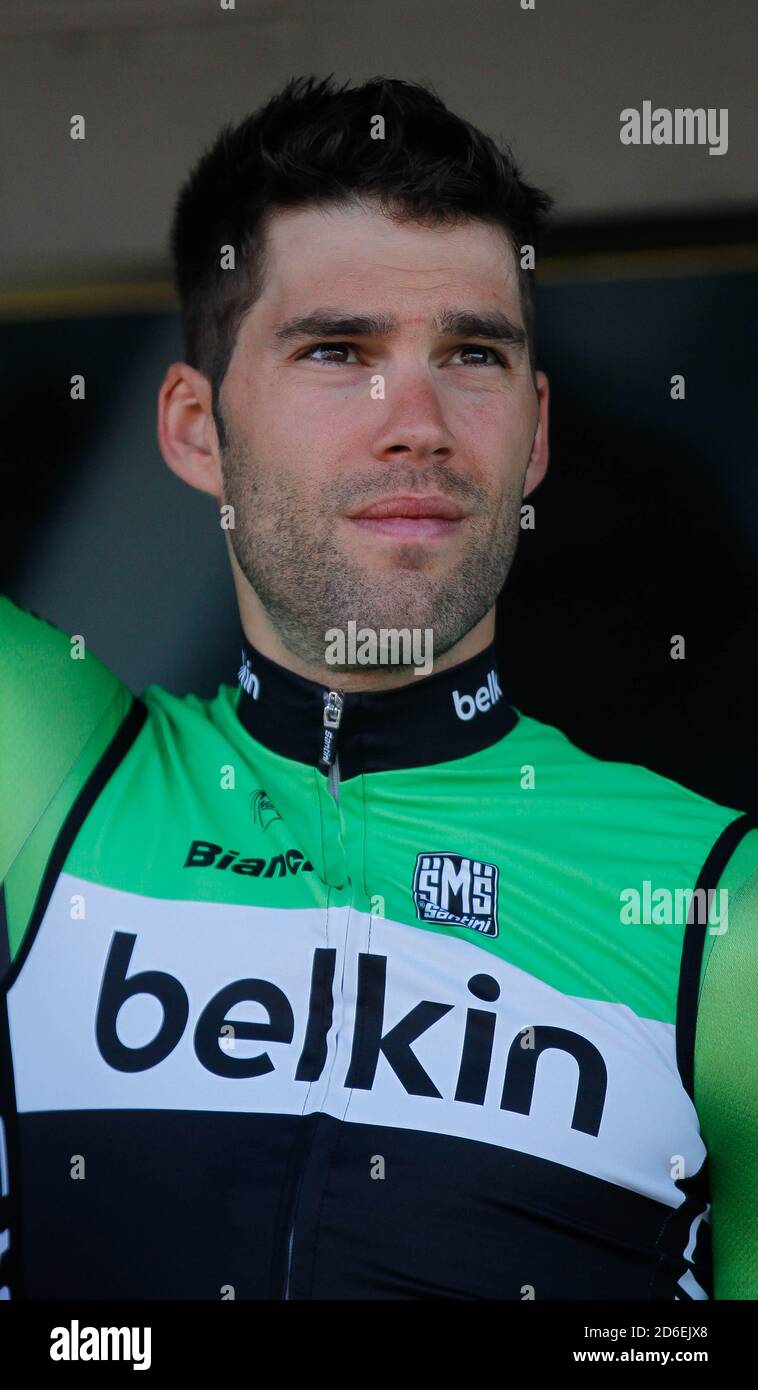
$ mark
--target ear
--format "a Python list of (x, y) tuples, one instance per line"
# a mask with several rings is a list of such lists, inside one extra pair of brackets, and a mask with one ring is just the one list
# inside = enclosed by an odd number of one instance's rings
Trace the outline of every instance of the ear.
[(529, 495), (544, 478), (548, 465), (548, 427), (549, 381), (543, 372), (537, 371), (535, 376), (539, 407), (539, 416), (525, 479), (523, 496)]
[(212, 397), (210, 383), (204, 375), (184, 362), (173, 362), (167, 370), (158, 395), (157, 434), (162, 455), (169, 468), (186, 483), (222, 501), (223, 489), (218, 437), (212, 413)]

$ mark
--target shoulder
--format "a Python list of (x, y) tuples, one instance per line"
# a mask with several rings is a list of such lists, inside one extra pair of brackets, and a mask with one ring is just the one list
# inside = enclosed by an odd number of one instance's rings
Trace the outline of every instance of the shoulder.
[(684, 835), (697, 837), (706, 846), (742, 813), (738, 810), (719, 803), (664, 775), (637, 763), (601, 758), (580, 747), (560, 729), (519, 712), (514, 745), (517, 754), (534, 767), (535, 787), (562, 799), (580, 812), (586, 807), (601, 818), (608, 817), (608, 832), (638, 826), (657, 833), (665, 828), (672, 833), (671, 849), (675, 850), (676, 828)]
[(0, 596), (0, 863), (0, 881), (67, 780), (78, 769), (81, 775), (72, 785), (72, 796), (130, 712), (135, 698), (122, 681), (89, 650), (85, 634), (68, 634), (38, 615), (19, 607), (8, 598)]
[(146, 687), (140, 698), (145, 705), (150, 734), (155, 740), (180, 745), (186, 743), (188, 752), (196, 753), (198, 741), (206, 738), (217, 743), (219, 735), (226, 737), (240, 729), (236, 708), (240, 695), (239, 686), (219, 685), (215, 697), (203, 697), (193, 693), (178, 694), (162, 686), (153, 684)]
[(726, 1097), (737, 1095), (747, 1083), (752, 1085), (758, 1077), (758, 1058), (754, 1057), (749, 1066), (736, 1065), (741, 1038), (752, 1054), (758, 1023), (758, 870), (754, 861), (753, 873), (726, 890), (726, 900), (703, 973), (698, 1018), (696, 1065), (696, 1093), (699, 1104), (709, 1116), (722, 1108)]
[(758, 869), (730, 894), (728, 918), (711, 951), (704, 974), (698, 1016), (695, 1062), (695, 1098), (702, 1131), (709, 1152), (714, 1268), (714, 1291), (716, 1299), (755, 1299), (758, 1295), (758, 1215), (754, 1196), (758, 1170), (758, 1115), (755, 1098), (758, 1091), (758, 1053), (755, 1046), (758, 1022)]

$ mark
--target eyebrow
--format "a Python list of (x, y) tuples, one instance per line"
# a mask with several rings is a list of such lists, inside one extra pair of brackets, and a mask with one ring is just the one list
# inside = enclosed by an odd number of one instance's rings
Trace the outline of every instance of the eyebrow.
[[(273, 335), (275, 342), (282, 345), (304, 337), (324, 338), (331, 337), (392, 336), (397, 330), (397, 321), (386, 315), (356, 315), (330, 309), (317, 309), (308, 314), (287, 320), (276, 328)], [(501, 311), (474, 311), (443, 309), (433, 324), (440, 335), (489, 339), (515, 349), (524, 349), (527, 341), (526, 331)]]

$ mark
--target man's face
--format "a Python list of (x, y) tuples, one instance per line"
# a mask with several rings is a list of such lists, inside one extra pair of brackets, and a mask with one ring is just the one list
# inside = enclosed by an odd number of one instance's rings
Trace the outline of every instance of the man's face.
[[(241, 326), (219, 399), (227, 438), (221, 458), (225, 501), (235, 507), (235, 528), (228, 533), (238, 565), (286, 647), (305, 662), (323, 664), (327, 630), (347, 626), (433, 629), (435, 659), (451, 648), (491, 609), (510, 567), (518, 536), (521, 502), (540, 410), (529, 364), (514, 255), (502, 232), (478, 222), (433, 229), (395, 223), (376, 211), (358, 208), (276, 211), (268, 225), (265, 286)], [(445, 314), (500, 319), (484, 325), (445, 323)], [(374, 323), (297, 325), (310, 315), (322, 320), (372, 319)], [(526, 492), (540, 480), (529, 475)], [(506, 341), (493, 336), (504, 325)], [(370, 507), (382, 517), (360, 515)]]

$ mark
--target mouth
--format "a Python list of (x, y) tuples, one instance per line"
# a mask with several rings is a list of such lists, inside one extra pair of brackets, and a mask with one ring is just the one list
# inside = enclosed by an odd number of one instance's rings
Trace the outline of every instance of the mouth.
[(467, 517), (462, 508), (447, 498), (436, 496), (422, 497), (414, 496), (381, 499), (348, 515), (346, 519), (366, 533), (386, 536), (396, 539), (418, 541), (448, 538), (459, 529)]

